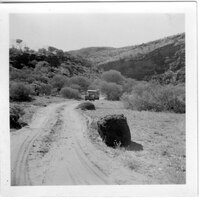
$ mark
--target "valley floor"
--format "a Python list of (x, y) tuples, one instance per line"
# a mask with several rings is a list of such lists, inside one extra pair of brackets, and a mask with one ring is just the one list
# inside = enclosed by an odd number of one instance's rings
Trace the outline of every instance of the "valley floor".
[[(11, 131), (11, 151), (12, 185), (91, 185), (114, 184), (184, 184), (186, 172), (185, 165), (186, 156), (185, 151), (185, 115), (181, 114), (165, 113), (141, 112), (125, 110), (121, 102), (114, 102), (102, 100), (94, 102), (96, 109), (95, 111), (81, 111), (74, 108), (80, 103), (76, 101), (65, 100), (57, 97), (53, 99), (49, 98), (39, 97), (35, 103), (37, 107), (30, 118), (29, 126), (16, 131)], [(113, 149), (106, 146), (98, 135), (94, 121), (108, 114), (123, 114), (127, 117), (132, 136), (132, 146), (128, 149), (121, 148)], [(31, 108), (30, 104), (27, 108)], [(135, 147), (143, 147), (143, 149)], [(40, 104), (40, 98), (42, 103)]]

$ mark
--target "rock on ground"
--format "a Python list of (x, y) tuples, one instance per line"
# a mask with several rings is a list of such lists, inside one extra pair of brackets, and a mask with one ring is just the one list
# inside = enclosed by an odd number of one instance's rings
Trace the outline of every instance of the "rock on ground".
[(88, 110), (95, 110), (95, 107), (93, 103), (89, 102), (84, 102), (80, 104), (77, 106), (77, 109)]
[(122, 114), (120, 115), (108, 115), (102, 118), (97, 122), (98, 130), (99, 133), (103, 140), (108, 146), (115, 147), (118, 145), (123, 146), (128, 146), (131, 140), (131, 135), (129, 127), (127, 123), (127, 121), (126, 117)]

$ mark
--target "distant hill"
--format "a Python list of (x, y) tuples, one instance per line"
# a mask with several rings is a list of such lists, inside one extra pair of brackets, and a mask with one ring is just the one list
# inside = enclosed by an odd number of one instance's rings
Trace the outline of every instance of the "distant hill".
[(109, 50), (113, 50), (116, 48), (110, 47), (90, 47), (86, 48), (83, 48), (78, 50), (74, 50), (67, 52), (74, 56), (80, 56), (86, 58), (88, 58), (88, 60), (91, 56), (92, 55), (96, 53), (100, 53), (100, 52)]
[(92, 63), (96, 67), (101, 70), (106, 71), (112, 69), (120, 71), (124, 76), (133, 78), (139, 80), (145, 80), (156, 79), (160, 81), (165, 83), (176, 82), (185, 82), (185, 34), (183, 33), (168, 37), (167, 37), (154, 41), (134, 46), (130, 46), (121, 48), (101, 47), (96, 47), (86, 48), (75, 51), (70, 51), (70, 54), (82, 57), (86, 59)]

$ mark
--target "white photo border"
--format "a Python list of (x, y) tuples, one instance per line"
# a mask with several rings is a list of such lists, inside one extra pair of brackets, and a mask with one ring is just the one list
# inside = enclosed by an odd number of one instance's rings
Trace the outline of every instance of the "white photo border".
[[(197, 117), (197, 13), (196, 2), (133, 2), (81, 3), (47, 3), (43, 4), (39, 3), (30, 4), (0, 4), (0, 57), (1, 63), (0, 84), (1, 90), (0, 105), (1, 113), (0, 117), (2, 126), (0, 130), (1, 136), (1, 144), (0, 148), (1, 162), (1, 194), (7, 196), (119, 196), (193, 196), (197, 195), (198, 180), (197, 159), (198, 154)], [(48, 13), (50, 14), (63, 13), (127, 13), (131, 14), (142, 13), (146, 14), (147, 13), (164, 13), (181, 13), (185, 14), (186, 53), (186, 184), (180, 185), (130, 185), (94, 186), (96, 185), (88, 186), (10, 186), (10, 141), (9, 118), (9, 50), (9, 14), (13, 13), (30, 13), (36, 14), (39, 13)]]

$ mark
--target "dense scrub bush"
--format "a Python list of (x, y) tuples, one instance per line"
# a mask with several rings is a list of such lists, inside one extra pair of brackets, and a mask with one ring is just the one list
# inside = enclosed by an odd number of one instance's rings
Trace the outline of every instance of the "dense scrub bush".
[(10, 86), (10, 99), (16, 101), (27, 101), (31, 100), (30, 95), (31, 91), (30, 88), (22, 83), (12, 83)]
[(61, 89), (65, 84), (68, 80), (65, 76), (59, 75), (55, 75), (51, 81), (52, 86), (58, 90), (56, 91), (60, 91)]
[(100, 89), (101, 93), (105, 95), (107, 100), (119, 100), (122, 94), (122, 87), (119, 85), (118, 85), (115, 83), (102, 82), (100, 85)]
[(71, 78), (70, 79), (70, 85), (79, 85), (80, 86), (80, 90), (82, 91), (86, 91), (88, 88), (90, 84), (90, 82), (87, 78), (80, 76), (76, 76)]
[(79, 91), (75, 89), (73, 89), (69, 87), (65, 87), (63, 88), (62, 88), (60, 92), (61, 92), (61, 94), (64, 98), (75, 99), (81, 99), (81, 97)]
[(9, 73), (10, 77), (10, 80), (13, 81), (21, 81), (31, 83), (34, 81), (34, 78), (31, 71), (27, 69), (25, 70), (15, 70), (17, 69), (10, 68), (10, 75)]
[(69, 88), (75, 89), (79, 91), (81, 91), (81, 89), (80, 85), (74, 84), (73, 84), (69, 86), (71, 87)]
[(50, 70), (50, 66), (48, 62), (44, 61), (39, 61), (35, 66), (35, 71), (38, 71), (46, 73)]
[(44, 75), (40, 74), (34, 74), (33, 76), (35, 80), (46, 84), (49, 82), (49, 78)]
[(134, 79), (130, 78), (126, 78), (126, 80), (125, 78), (122, 86), (124, 94), (125, 92), (129, 93), (133, 90), (134, 86), (137, 86), (135, 85), (139, 82)]
[(13, 81), (21, 82), (25, 82), (30, 84), (36, 81), (39, 81), (43, 83), (47, 83), (49, 82), (49, 78), (44, 74), (38, 73), (25, 67), (22, 69), (21, 70), (17, 69), (17, 70), (12, 68), (11, 66), (10, 71), (10, 80)]
[(100, 84), (101, 86), (102, 80), (101, 79), (97, 79), (95, 80), (89, 85), (88, 89), (93, 90), (100, 89)]
[(105, 82), (110, 82), (118, 84), (122, 84), (122, 83), (124, 79), (124, 78), (119, 71), (113, 70), (108, 70), (110, 71), (103, 72), (102, 76), (102, 80), (107, 81)]
[(40, 84), (39, 91), (40, 94), (49, 95), (51, 94), (52, 86), (49, 84)]
[(141, 111), (142, 110), (163, 111), (172, 111), (176, 113), (185, 113), (185, 91), (184, 87), (180, 86), (167, 85), (163, 86), (158, 84), (146, 83), (147, 84), (142, 83), (144, 84), (139, 84), (135, 86), (131, 94), (124, 94), (121, 99), (122, 99), (128, 108)]

